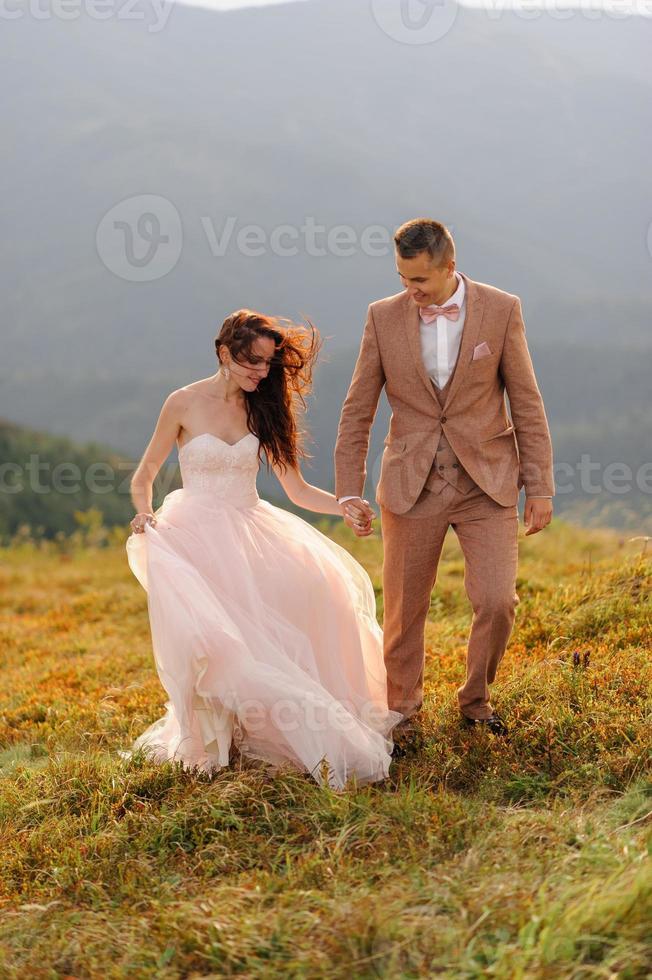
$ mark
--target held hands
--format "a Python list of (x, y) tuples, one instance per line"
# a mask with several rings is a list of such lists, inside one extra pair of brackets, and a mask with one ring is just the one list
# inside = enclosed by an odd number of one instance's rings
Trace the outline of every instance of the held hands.
[(156, 524), (156, 519), (153, 514), (145, 512), (141, 512), (136, 514), (130, 523), (133, 533), (144, 533), (144, 525), (147, 523), (153, 526)]
[(351, 527), (355, 534), (359, 537), (367, 536), (374, 533), (372, 522), (376, 516), (368, 501), (361, 498), (355, 498), (347, 501), (340, 505), (343, 518), (346, 524)]
[(528, 535), (536, 533), (544, 528), (551, 522), (553, 509), (551, 500), (544, 497), (526, 497), (524, 512), (524, 523), (527, 528), (525, 534)]

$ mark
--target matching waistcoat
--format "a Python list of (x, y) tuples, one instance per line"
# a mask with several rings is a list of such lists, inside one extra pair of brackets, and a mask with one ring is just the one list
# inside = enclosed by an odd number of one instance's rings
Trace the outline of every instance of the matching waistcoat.
[[(460, 492), (467, 493), (477, 485), (467, 472), (459, 461), (442, 430), (432, 466), (424, 486), (433, 493), (440, 493), (447, 484), (453, 485)], [(459, 356), (453, 371), (445, 386), (440, 389), (431, 381), (433, 389), (442, 409), (459, 360)]]

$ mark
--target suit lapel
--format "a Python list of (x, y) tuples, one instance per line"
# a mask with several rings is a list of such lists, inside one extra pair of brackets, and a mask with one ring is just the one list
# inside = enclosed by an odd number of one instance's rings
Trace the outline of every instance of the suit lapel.
[(418, 373), (431, 398), (439, 405), (437, 397), (433, 389), (432, 383), (424, 365), (421, 351), (420, 328), (420, 319), (417, 304), (405, 293), (404, 316), (408, 345)]
[[(459, 387), (470, 364), (481, 326), (484, 307), (484, 302), (476, 283), (460, 272), (465, 282), (466, 290), (466, 307), (465, 320), (455, 372), (449, 388), (442, 411), (447, 408)], [(440, 409), (440, 404), (430, 378), (425, 368), (421, 352), (420, 327), (420, 319), (417, 305), (405, 293), (404, 322), (408, 345), (418, 373), (431, 398)]]

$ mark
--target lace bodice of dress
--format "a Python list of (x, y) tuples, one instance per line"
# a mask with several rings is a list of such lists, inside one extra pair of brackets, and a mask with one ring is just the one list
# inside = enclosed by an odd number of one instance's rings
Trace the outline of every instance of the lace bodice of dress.
[(179, 449), (178, 455), (183, 487), (186, 491), (213, 495), (237, 506), (254, 506), (260, 499), (257, 492), (256, 481), (259, 466), (258, 453), (259, 441), (256, 435), (250, 432), (236, 443), (232, 445), (209, 433), (204, 433), (192, 438)]

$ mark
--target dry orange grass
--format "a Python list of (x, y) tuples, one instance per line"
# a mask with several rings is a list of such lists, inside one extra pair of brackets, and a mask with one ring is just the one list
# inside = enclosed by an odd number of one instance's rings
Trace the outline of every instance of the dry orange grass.
[[(166, 698), (153, 667), (145, 594), (127, 568), (123, 535), (47, 546), (19, 542), (0, 554), (0, 820), (2, 831), (0, 878), (0, 976), (9, 978), (100, 977), (402, 977), (643, 978), (650, 969), (649, 792), (652, 564), (642, 542), (626, 541), (609, 531), (583, 531), (557, 521), (544, 533), (521, 540), (517, 620), (493, 699), (513, 725), (508, 743), (459, 729), (454, 692), (461, 680), (471, 611), (463, 591), (463, 562), (453, 533), (449, 531), (427, 627), (427, 698), (421, 742), (393, 768), (387, 783), (336, 794), (289, 770), (274, 778), (259, 763), (238, 764), (211, 777), (137, 757), (125, 764), (116, 753), (161, 713)], [(341, 526), (329, 532), (361, 560), (374, 579), (382, 621), (380, 539), (358, 540)]]

